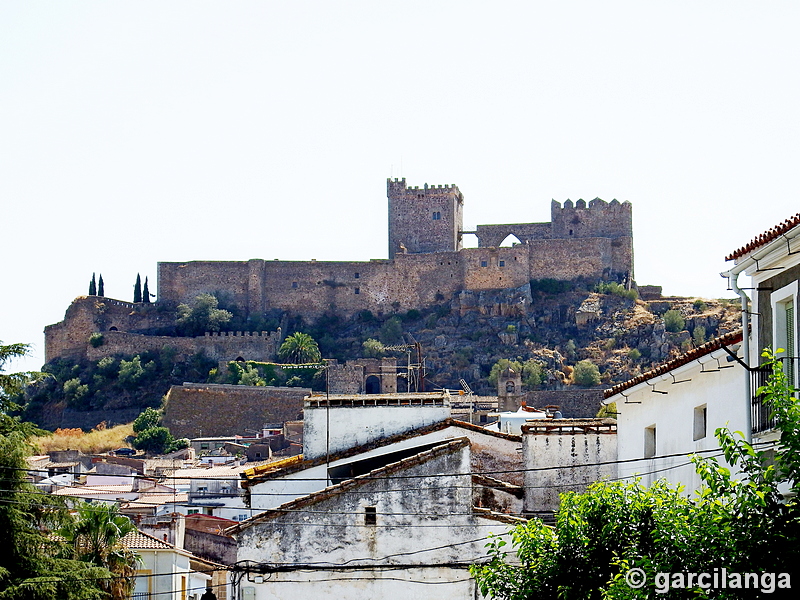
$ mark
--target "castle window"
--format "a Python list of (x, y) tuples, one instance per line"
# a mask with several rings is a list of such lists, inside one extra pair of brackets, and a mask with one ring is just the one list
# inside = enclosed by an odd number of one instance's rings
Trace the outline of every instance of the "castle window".
[(569, 235), (573, 235), (573, 231), (571, 228), (569, 231)]
[(356, 294), (360, 294), (360, 288), (356, 287), (354, 290), (355, 295)]
[(499, 267), (503, 267), (505, 266), (505, 262), (504, 260), (500, 260), (499, 263)]
[(433, 220), (440, 220), (441, 218), (441, 212), (439, 211), (434, 211), (433, 214)]
[(356, 279), (360, 278), (360, 273), (356, 272), (354, 275), (354, 279), (355, 277)]
[(488, 261), (484, 260), (482, 260), (481, 263), (481, 267), (488, 267)]
[(292, 288), (296, 288), (298, 287), (298, 283), (299, 282), (295, 281), (293, 282), (292, 283)]

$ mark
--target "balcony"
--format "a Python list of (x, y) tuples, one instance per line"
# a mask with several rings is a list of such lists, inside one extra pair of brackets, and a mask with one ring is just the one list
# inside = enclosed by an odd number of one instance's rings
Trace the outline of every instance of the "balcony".
[[(772, 367), (768, 365), (752, 368), (750, 373), (751, 377), (751, 388), (753, 396), (751, 407), (752, 433), (758, 433), (770, 430), (775, 428), (777, 420), (770, 414), (770, 409), (766, 404), (762, 395), (757, 394), (758, 388), (766, 384), (767, 380), (772, 372)], [(798, 358), (781, 358), (790, 385), (795, 387), (797, 379)]]

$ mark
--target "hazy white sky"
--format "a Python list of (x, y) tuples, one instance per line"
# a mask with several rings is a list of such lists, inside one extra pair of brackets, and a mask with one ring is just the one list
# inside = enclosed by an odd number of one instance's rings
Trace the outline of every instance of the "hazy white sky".
[(666, 294), (731, 297), (718, 273), (726, 268), (723, 256), (798, 211), (800, 71), (797, 29), (800, 6), (797, 2), (637, 2), (302, 1), (286, 2), (0, 2), (0, 229), (3, 247), (0, 340), (34, 344), (34, 357), (11, 368), (38, 368), (43, 362), (43, 326), (60, 321), (73, 298), (87, 292), (92, 272), (103, 273), (107, 296), (130, 300), (137, 272), (149, 277), (154, 292), (157, 261), (273, 259), (363, 260), (387, 257), (385, 178), (404, 175), (410, 185), (456, 183), (465, 195), (465, 224), (548, 221), (550, 200), (614, 198), (633, 202), (637, 282), (662, 285)]

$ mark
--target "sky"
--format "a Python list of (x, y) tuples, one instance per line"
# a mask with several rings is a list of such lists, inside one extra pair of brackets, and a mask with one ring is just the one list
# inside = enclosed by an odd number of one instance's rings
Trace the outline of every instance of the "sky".
[(44, 326), (61, 321), (73, 298), (87, 293), (92, 273), (103, 274), (106, 296), (131, 301), (137, 272), (156, 290), (158, 261), (277, 259), (362, 260), (387, 257), (387, 177), (406, 177), (408, 185), (456, 184), (465, 196), (465, 230), (478, 224), (550, 221), (550, 200), (626, 199), (633, 204), (636, 281), (661, 286), (667, 295), (733, 297), (719, 273), (730, 266), (725, 256), (798, 211), (800, 48), (797, 38), (800, 4), (793, 2), (460, 1), (114, 2), (0, 2), (0, 238), (3, 250), (0, 283), (0, 341), (31, 343), (32, 355), (6, 366), (8, 370), (38, 369), (44, 361)]

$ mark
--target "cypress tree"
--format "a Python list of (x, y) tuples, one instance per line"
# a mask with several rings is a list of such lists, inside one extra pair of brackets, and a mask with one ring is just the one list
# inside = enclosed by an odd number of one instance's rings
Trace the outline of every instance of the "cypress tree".
[(150, 294), (148, 284), (148, 279), (146, 276), (142, 295), (142, 301), (145, 303), (150, 303)]
[(97, 295), (95, 276), (95, 273), (93, 273), (91, 281), (89, 286), (89, 290), (88, 295), (93, 296)]
[(97, 295), (103, 297), (104, 295), (104, 283), (103, 279), (102, 274), (100, 274), (98, 282), (97, 291)]
[(140, 275), (137, 272), (136, 282), (134, 288), (134, 294), (133, 303), (142, 303), (142, 292)]

